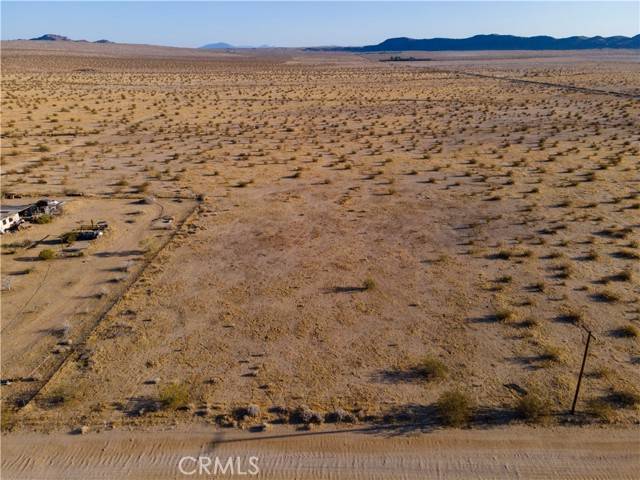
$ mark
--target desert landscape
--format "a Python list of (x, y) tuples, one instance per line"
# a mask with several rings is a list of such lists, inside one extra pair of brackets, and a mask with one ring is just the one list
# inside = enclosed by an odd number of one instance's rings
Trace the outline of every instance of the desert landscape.
[[(148, 46), (2, 41), (2, 207), (29, 204), (43, 198), (64, 202), (61, 214), (2, 235), (2, 429), (8, 436), (99, 432), (107, 430), (216, 427), (264, 432), (383, 426), (387, 434), (408, 435), (449, 426), (482, 429), (571, 428), (635, 436), (640, 418), (640, 262), (640, 130), (640, 61), (632, 51), (488, 52), (410, 52), (426, 61), (384, 61), (389, 55), (278, 49), (208, 51)], [(93, 240), (77, 240), (78, 226), (106, 222), (104, 234)], [(570, 413), (588, 333), (592, 336), (575, 414)]]

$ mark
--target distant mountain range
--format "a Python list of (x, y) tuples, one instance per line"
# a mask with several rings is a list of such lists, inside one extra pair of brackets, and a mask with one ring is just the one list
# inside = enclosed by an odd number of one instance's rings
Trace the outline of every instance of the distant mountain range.
[(217, 42), (215, 43), (211, 43), (198, 48), (203, 49), (242, 49), (263, 48), (274, 48), (268, 45), (252, 46), (236, 46), (223, 42)]
[(477, 35), (469, 38), (459, 39), (440, 38), (424, 39), (415, 39), (404, 37), (388, 39), (378, 44), (359, 47), (325, 47), (309, 48), (308, 50), (367, 52), (392, 51), (462, 51), (485, 50), (571, 50), (611, 48), (616, 49), (640, 49), (640, 34), (633, 37), (618, 36), (608, 37), (597, 36), (593, 37), (576, 36), (558, 39), (548, 36), (523, 37), (507, 35), (488, 34), (490, 35)]
[[(86, 40), (73, 40), (65, 36), (54, 34), (45, 34), (39, 37), (28, 39), (34, 41), (42, 41), (61, 42), (59, 41), (66, 42), (89, 42)], [(101, 39), (91, 43), (98, 43), (103, 44), (114, 43), (105, 39)]]
[[(379, 44), (356, 47), (327, 46), (306, 48), (306, 50), (317, 51), (383, 52), (412, 51), (463, 51), (486, 50), (572, 50), (595, 49), (640, 49), (640, 34), (632, 37), (620, 36), (603, 37), (599, 36), (592, 37), (578, 36), (563, 38), (556, 38), (549, 36), (522, 37), (509, 35), (488, 34), (490, 35), (479, 35), (462, 39), (438, 38), (424, 39), (416, 39), (405, 37), (387, 39)], [(85, 40), (73, 40), (65, 36), (54, 34), (46, 34), (29, 40), (34, 41), (61, 42), (76, 42), (107, 44), (114, 43), (108, 40), (103, 39), (92, 42)], [(217, 42), (202, 46), (201, 49), (238, 49), (275, 48), (269, 45), (253, 46), (236, 46), (223, 42)]]

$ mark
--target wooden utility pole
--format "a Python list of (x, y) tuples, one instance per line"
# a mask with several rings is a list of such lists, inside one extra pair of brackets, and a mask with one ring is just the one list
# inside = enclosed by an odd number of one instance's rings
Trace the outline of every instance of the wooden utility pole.
[(575, 393), (571, 409), (571, 414), (574, 415), (579, 393), (580, 388), (585, 366), (588, 353), (589, 346), (592, 335), (591, 331), (585, 329), (588, 334), (581, 366), (576, 387)]

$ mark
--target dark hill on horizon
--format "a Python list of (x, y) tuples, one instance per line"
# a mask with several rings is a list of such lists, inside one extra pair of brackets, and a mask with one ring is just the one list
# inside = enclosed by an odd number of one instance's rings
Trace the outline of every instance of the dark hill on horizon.
[(73, 41), (68, 37), (60, 35), (54, 34), (45, 34), (41, 36), (29, 39), (29, 40), (34, 41)]
[(234, 46), (225, 42), (217, 42), (215, 43), (211, 43), (200, 47), (198, 48), (205, 49), (230, 49), (234, 48)]
[(428, 39), (415, 39), (404, 37), (388, 39), (378, 44), (359, 47), (314, 47), (306, 50), (369, 52), (394, 51), (462, 51), (485, 50), (570, 50), (610, 48), (615, 49), (640, 49), (640, 34), (633, 37), (618, 36), (606, 37), (597, 36), (593, 37), (576, 36), (558, 39), (548, 36), (523, 37), (507, 35), (488, 34), (490, 35), (478, 35), (463, 39), (436, 38)]
[[(90, 43), (86, 40), (73, 40), (68, 37), (56, 34), (45, 34), (41, 36), (29, 39), (29, 41), (57, 42), (73, 42)], [(91, 43), (106, 44), (115, 43), (105, 39), (101, 39)]]

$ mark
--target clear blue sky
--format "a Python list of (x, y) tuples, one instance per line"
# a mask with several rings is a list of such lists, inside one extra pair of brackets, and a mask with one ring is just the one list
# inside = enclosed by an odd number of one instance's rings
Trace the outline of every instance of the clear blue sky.
[(195, 47), (208, 43), (221, 41), (237, 45), (309, 46), (326, 45), (360, 45), (377, 43), (389, 37), (406, 36), (417, 38), (443, 37), (460, 38), (482, 33), (495, 33), (527, 36), (544, 34), (558, 37), (576, 35), (621, 35), (634, 36), (640, 31), (640, 1), (618, 2), (531, 2), (521, 1), (499, 2), (478, 1), (466, 2), (272, 2), (57, 2), (2, 2), (1, 39), (31, 38), (46, 33), (56, 33), (75, 39), (97, 40), (103, 38), (118, 42)]

